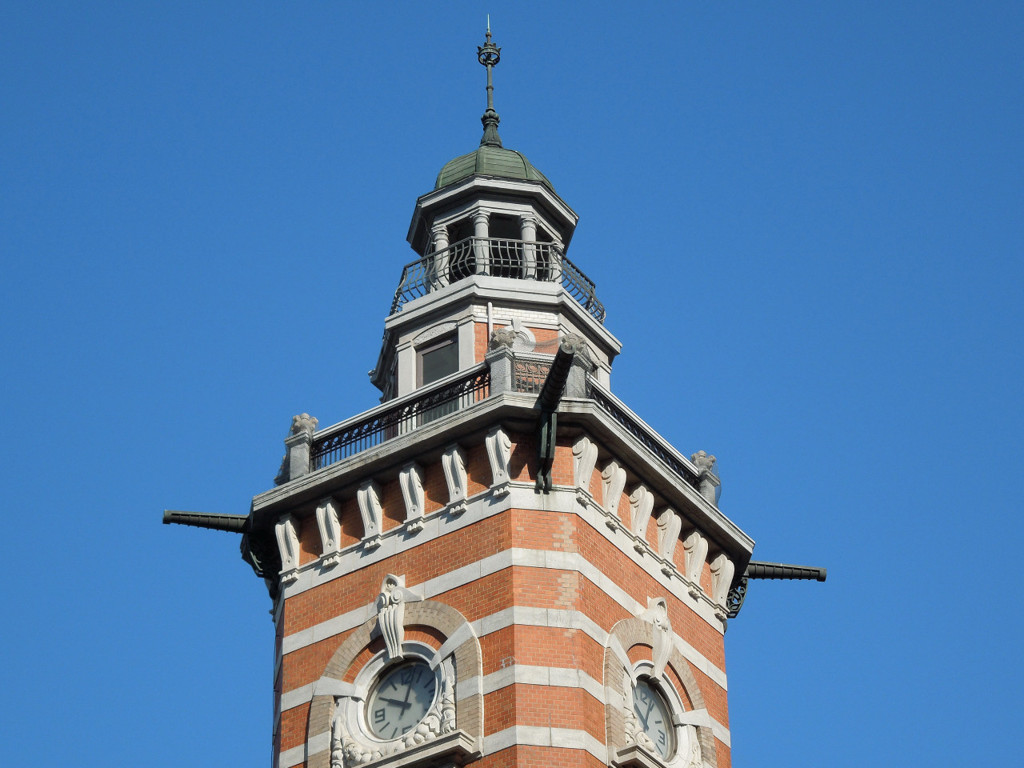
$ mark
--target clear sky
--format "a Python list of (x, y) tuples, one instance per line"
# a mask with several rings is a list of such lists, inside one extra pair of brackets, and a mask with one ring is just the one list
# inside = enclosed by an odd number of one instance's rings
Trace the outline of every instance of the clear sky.
[(1017, 2), (689, 2), (649, 4), (240, 2), (5, 2), (0, 8), (0, 305), (6, 601), (0, 639), (0, 764), (9, 765), (269, 766), (274, 636), (265, 587), (239, 558), (236, 535), (160, 525), (164, 507), (246, 514), (251, 496), (272, 486), (292, 414), (307, 410), (327, 426), (376, 404), (368, 376), (401, 266), (413, 257), (404, 239), (416, 196), (429, 191), (442, 164), (478, 144), (486, 75), (474, 59), (488, 11), (502, 55), (494, 91), (504, 145), (523, 151), (581, 216), (569, 256), (594, 279), (623, 350), (612, 375), (613, 391), (685, 454), (702, 448), (719, 456), (723, 510), (757, 541), (755, 558), (828, 566), (828, 583), (756, 582), (725, 639), (735, 766), (1010, 765), (1019, 761), (1022, 503), (1020, 499), (1024, 209), (1024, 6)]

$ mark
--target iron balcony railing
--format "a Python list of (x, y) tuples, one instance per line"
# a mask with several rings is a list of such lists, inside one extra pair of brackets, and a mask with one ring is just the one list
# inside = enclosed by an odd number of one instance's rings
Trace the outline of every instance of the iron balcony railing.
[(698, 477), (692, 465), (667, 442), (617, 398), (590, 378), (588, 382), (588, 397), (594, 400), (600, 408), (610, 416), (645, 447), (672, 469), (675, 474), (693, 487), (698, 487)]
[(391, 314), (401, 310), (404, 304), (447, 285), (477, 274), (552, 282), (560, 281), (565, 290), (597, 320), (603, 324), (605, 317), (605, 308), (597, 298), (595, 284), (565, 256), (560, 246), (554, 243), (524, 241), (507, 239), (470, 237), (452, 244), (437, 252), (429, 253), (405, 266), (391, 306)]
[(397, 402), (384, 404), (378, 408), (332, 427), (314, 436), (310, 457), (311, 469), (315, 471), (372, 448), (398, 436), (407, 434), (441, 417), (460, 410), (490, 397), (490, 370), (482, 364), (456, 378), (443, 381), (433, 388)]

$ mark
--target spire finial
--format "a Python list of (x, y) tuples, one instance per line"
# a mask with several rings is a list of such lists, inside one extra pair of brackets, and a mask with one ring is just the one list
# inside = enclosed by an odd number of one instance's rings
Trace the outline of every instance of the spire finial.
[(493, 69), (500, 61), (500, 49), (492, 42), (491, 37), (490, 22), (488, 13), (487, 20), (486, 40), (484, 46), (478, 46), (478, 60), (487, 70), (487, 108), (481, 119), (484, 129), (481, 145), (501, 147), (502, 143), (497, 129), (500, 119), (494, 108), (493, 101), (493, 80), (492, 75)]

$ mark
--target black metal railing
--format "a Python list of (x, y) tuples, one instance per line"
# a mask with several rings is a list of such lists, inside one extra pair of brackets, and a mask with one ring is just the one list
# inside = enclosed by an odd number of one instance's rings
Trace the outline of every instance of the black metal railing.
[(615, 397), (591, 380), (588, 385), (588, 396), (643, 445), (667, 465), (681, 478), (694, 487), (698, 487), (698, 477), (677, 452)]
[(486, 368), (477, 368), (468, 374), (417, 396), (392, 405), (386, 405), (350, 422), (344, 422), (320, 435), (315, 435), (311, 449), (311, 470), (318, 470), (383, 443), (400, 435), (404, 435), (441, 417), (460, 410), (485, 399), (490, 396), (490, 371)]
[(600, 322), (604, 322), (605, 308), (597, 298), (595, 284), (563, 254), (561, 247), (554, 243), (492, 238), (471, 237), (456, 242), (437, 252), (429, 253), (405, 266), (391, 306), (391, 314), (401, 310), (404, 304), (440, 288), (476, 274), (550, 282), (559, 281), (570, 295)]

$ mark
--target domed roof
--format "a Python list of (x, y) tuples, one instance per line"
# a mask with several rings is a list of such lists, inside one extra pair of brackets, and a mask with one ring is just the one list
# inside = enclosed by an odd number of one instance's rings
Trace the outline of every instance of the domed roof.
[(478, 175), (541, 182), (554, 192), (554, 187), (548, 179), (520, 152), (488, 144), (483, 144), (473, 152), (457, 157), (445, 164), (436, 178), (435, 189), (439, 189), (474, 175)]

